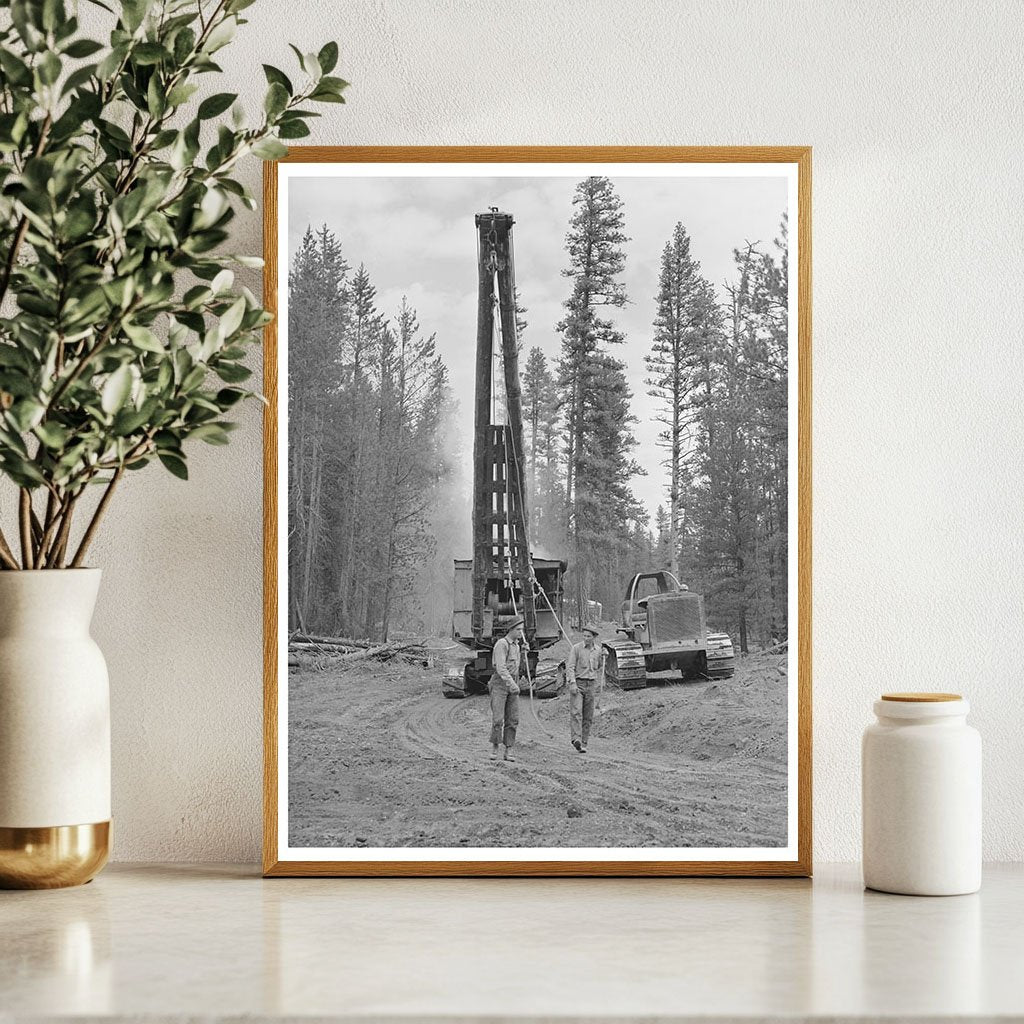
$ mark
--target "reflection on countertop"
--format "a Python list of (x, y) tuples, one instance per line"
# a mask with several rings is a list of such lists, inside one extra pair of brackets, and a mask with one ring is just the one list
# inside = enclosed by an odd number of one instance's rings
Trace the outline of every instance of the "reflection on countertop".
[(69, 890), (0, 893), (4, 940), (0, 945), (0, 1021), (66, 1015), (190, 1017), (374, 1016), (635, 1018), (893, 1016), (903, 1018), (1024, 1015), (1024, 865), (989, 865), (979, 895), (943, 898), (898, 897), (863, 891), (856, 865), (819, 866), (815, 880), (635, 879), (610, 880), (368, 879), (260, 879), (256, 867), (224, 865), (112, 865), (91, 885)]

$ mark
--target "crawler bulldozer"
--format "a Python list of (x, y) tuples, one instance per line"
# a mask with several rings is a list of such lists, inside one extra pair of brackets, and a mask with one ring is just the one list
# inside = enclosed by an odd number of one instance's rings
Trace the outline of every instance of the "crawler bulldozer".
[(727, 678), (734, 674), (734, 659), (731, 641), (725, 633), (708, 634), (703, 598), (680, 583), (670, 571), (635, 574), (630, 581), (621, 608), (621, 623), (617, 630), (623, 638), (603, 643), (606, 653), (606, 679), (611, 684), (627, 690), (646, 687), (648, 673), (678, 671), (683, 679), (704, 677)]

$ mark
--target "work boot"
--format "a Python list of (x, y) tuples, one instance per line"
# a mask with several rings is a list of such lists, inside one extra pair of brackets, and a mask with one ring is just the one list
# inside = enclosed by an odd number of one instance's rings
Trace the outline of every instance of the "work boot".
[(587, 747), (585, 744), (581, 744), (579, 748), (579, 749), (581, 753), (586, 753), (587, 751)]
[(498, 748), (495, 744), (492, 748), (489, 756), (492, 761), (498, 759)]
[(511, 747), (506, 747), (505, 753), (504, 757), (505, 761), (514, 762), (517, 760)]

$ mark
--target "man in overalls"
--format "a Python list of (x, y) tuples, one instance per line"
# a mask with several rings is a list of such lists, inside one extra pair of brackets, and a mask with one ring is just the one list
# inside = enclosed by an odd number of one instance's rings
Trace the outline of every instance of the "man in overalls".
[(515, 762), (514, 750), (517, 726), (519, 719), (519, 698), (520, 688), (518, 684), (522, 661), (523, 618), (517, 618), (509, 626), (505, 635), (495, 643), (492, 656), (493, 668), (489, 686), (492, 721), (490, 736), (491, 749), (490, 760), (497, 760), (499, 744), (504, 743), (505, 749), (504, 760)]
[(581, 753), (586, 753), (603, 667), (603, 650), (595, 643), (599, 632), (591, 626), (583, 626), (584, 640), (574, 646), (566, 662), (566, 675), (569, 683), (570, 697), (570, 728), (572, 745)]

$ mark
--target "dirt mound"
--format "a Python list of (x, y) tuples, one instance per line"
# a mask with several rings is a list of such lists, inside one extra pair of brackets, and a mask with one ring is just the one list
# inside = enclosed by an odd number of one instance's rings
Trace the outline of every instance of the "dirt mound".
[(717, 762), (736, 757), (764, 759), (785, 766), (787, 745), (785, 712), (786, 692), (786, 674), (778, 672), (777, 664), (753, 661), (740, 667), (733, 679), (699, 683), (678, 683), (672, 689), (633, 691), (608, 695), (600, 722), (601, 735), (627, 742), (634, 750), (679, 755), (700, 762)]

